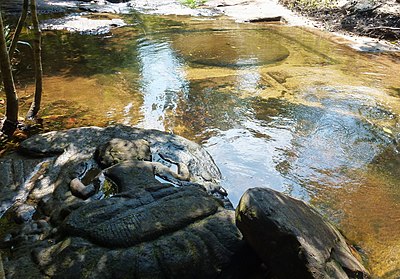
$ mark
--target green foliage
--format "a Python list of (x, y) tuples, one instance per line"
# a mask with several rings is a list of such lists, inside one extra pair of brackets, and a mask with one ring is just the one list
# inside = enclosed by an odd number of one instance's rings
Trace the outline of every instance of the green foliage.
[(193, 8), (197, 8), (197, 7), (202, 5), (207, 1), (205, 0), (181, 0), (182, 4), (189, 7), (193, 9)]

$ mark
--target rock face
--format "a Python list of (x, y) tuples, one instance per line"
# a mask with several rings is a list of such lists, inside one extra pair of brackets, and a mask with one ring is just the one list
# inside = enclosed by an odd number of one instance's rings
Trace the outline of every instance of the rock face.
[(243, 235), (260, 257), (269, 267), (277, 278), (368, 278), (368, 273), (365, 269), (352, 254), (343, 237), (335, 228), (313, 209), (301, 201), (292, 198), (270, 189), (264, 188), (254, 188), (247, 191), (242, 197), (236, 211), (236, 223)]
[[(4, 270), (7, 278), (248, 278), (251, 274), (265, 276), (269, 271), (277, 278), (362, 278), (367, 276), (367, 272), (351, 253), (341, 234), (312, 209), (302, 202), (265, 188), (248, 190), (244, 195), (237, 210), (236, 223), (258, 256), (242, 241), (242, 234), (235, 224), (235, 212), (229, 209), (226, 193), (218, 184), (220, 173), (209, 154), (198, 145), (183, 138), (158, 131), (137, 129), (123, 126), (105, 128), (89, 127), (49, 133), (32, 137), (21, 144), (21, 155), (12, 154), (0, 159), (0, 173), (4, 175), (0, 181), (0, 248), (8, 250), (3, 259)], [(110, 198), (104, 198), (96, 182), (109, 179), (117, 189)], [(268, 271), (261, 264), (260, 259), (266, 264)]]
[[(178, 136), (154, 130), (146, 130), (122, 126), (112, 126), (107, 128), (87, 127), (59, 132), (52, 132), (32, 137), (22, 143), (20, 152), (25, 156), (14, 154), (0, 158), (0, 173), (4, 174), (0, 182), (0, 217), (16, 200), (24, 202), (28, 199), (37, 201), (51, 198), (63, 202), (67, 200), (73, 202), (69, 194), (70, 181), (77, 177), (81, 178), (94, 169), (101, 169), (94, 156), (96, 149), (103, 146), (107, 150), (106, 143), (127, 141), (133, 145), (139, 142), (145, 142), (138, 155), (146, 159), (151, 158), (153, 163), (158, 163), (168, 168), (184, 166), (187, 178), (184, 182), (197, 183), (206, 187), (208, 192), (216, 192), (220, 188), (218, 185), (221, 175), (213, 160), (209, 154), (197, 144)], [(133, 155), (124, 155), (131, 159)], [(19, 192), (19, 196), (15, 197), (15, 192)], [(120, 158), (118, 160), (123, 161), (127, 158)], [(149, 147), (151, 154), (146, 151)]]
[(41, 272), (51, 277), (76, 278), (110, 278), (215, 278), (229, 265), (232, 256), (239, 251), (242, 245), (240, 233), (234, 223), (234, 212), (222, 208), (220, 202), (199, 189), (190, 187), (178, 188), (169, 185), (150, 185), (143, 188), (140, 187), (128, 195), (116, 196), (109, 199), (91, 202), (74, 211), (66, 217), (59, 230), (65, 237), (53, 246), (36, 249), (35, 260), (39, 265)]
[[(32, 137), (21, 144), (21, 154), (11, 154), (0, 159), (0, 173), (4, 174), (0, 182), (0, 223), (14, 228), (12, 232), (0, 230), (0, 249), (13, 249), (3, 260), (6, 278), (41, 278), (45, 277), (70, 278), (214, 278), (224, 273), (243, 246), (242, 236), (235, 224), (234, 211), (226, 209), (226, 193), (218, 184), (220, 173), (209, 154), (198, 145), (183, 138), (154, 130), (145, 130), (122, 126), (104, 128), (90, 127), (48, 133)], [(112, 197), (104, 199), (99, 193), (91, 195), (98, 190), (97, 184), (87, 184), (96, 179), (100, 180), (100, 174), (106, 179), (110, 179), (118, 188)], [(5, 220), (5, 216), (13, 216), (18, 225), (11, 225)], [(219, 199), (213, 196), (214, 192), (224, 193)], [(155, 174), (165, 180), (156, 179)], [(12, 195), (17, 190), (18, 196)]]
[(127, 197), (116, 197), (92, 202), (72, 212), (62, 224), (61, 229), (68, 234), (87, 238), (93, 242), (102, 246), (115, 247), (128, 247), (137, 244), (146, 240), (153, 240), (166, 233), (178, 230), (196, 220), (204, 218), (216, 213), (220, 205), (216, 200), (212, 199), (203, 191), (196, 189), (184, 188), (180, 189), (160, 184), (162, 185), (148, 185), (145, 190), (139, 189), (132, 193), (127, 193)]
[(89, 159), (93, 159), (93, 155), (98, 146), (102, 146), (114, 139), (126, 140), (133, 142), (140, 140), (144, 140), (148, 142), (151, 152), (152, 161), (161, 163), (169, 166), (173, 163), (182, 163), (186, 165), (190, 173), (190, 181), (195, 182), (210, 182), (215, 183), (222, 177), (213, 160), (209, 154), (197, 144), (178, 136), (155, 130), (146, 130), (124, 126), (111, 126), (106, 128), (92, 127), (87, 127), (69, 130), (62, 132), (51, 132), (33, 137), (25, 141), (21, 145), (21, 152), (32, 157), (49, 157), (57, 155), (59, 160), (78, 161), (84, 161)]
[(130, 161), (134, 160), (143, 161), (151, 161), (151, 152), (149, 143), (145, 140), (141, 139), (128, 141), (116, 138), (99, 147), (96, 152), (96, 158), (99, 163), (100, 164), (105, 167), (109, 167), (115, 164), (125, 161)]

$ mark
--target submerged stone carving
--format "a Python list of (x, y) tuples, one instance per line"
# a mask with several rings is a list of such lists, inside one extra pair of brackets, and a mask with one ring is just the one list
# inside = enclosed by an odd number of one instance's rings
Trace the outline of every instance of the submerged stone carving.
[(103, 246), (116, 247), (129, 247), (144, 241), (155, 239), (163, 234), (174, 231), (184, 227), (197, 219), (202, 219), (215, 213), (221, 205), (216, 200), (211, 198), (203, 191), (197, 189), (183, 188), (177, 188), (160, 184), (155, 184), (142, 188), (138, 188), (137, 191), (108, 199), (92, 202), (72, 212), (65, 220), (61, 226), (61, 229), (68, 234), (87, 238), (93, 242)]
[[(37, 210), (23, 219), (22, 229), (0, 241), (1, 246), (16, 251), (3, 262), (7, 278), (26, 278), (28, 268), (32, 278), (51, 277), (76, 278), (117, 278), (129, 276), (136, 278), (214, 278), (229, 267), (233, 256), (242, 249), (241, 234), (235, 226), (234, 211), (226, 209), (226, 193), (218, 184), (220, 173), (208, 153), (199, 146), (182, 138), (158, 131), (150, 131), (121, 126), (103, 128), (94, 127), (75, 129), (63, 132), (53, 132), (33, 137), (22, 143), (21, 152), (30, 158), (35, 157), (35, 165), (27, 164), (25, 172), (32, 173), (17, 183), (30, 186), (17, 208), (23, 209), (24, 203), (35, 201)], [(98, 190), (93, 182), (100, 174), (114, 182), (119, 187), (112, 197), (105, 199), (94, 193)], [(0, 160), (0, 169), (11, 169), (10, 164), (28, 158), (13, 154)], [(80, 192), (74, 185), (88, 191), (85, 201), (73, 195)], [(219, 192), (222, 199), (217, 199), (208, 193)], [(39, 221), (46, 224), (40, 231), (35, 224)], [(170, 183), (163, 183), (156, 179), (155, 175), (162, 177)], [(15, 177), (11, 173), (6, 181), (12, 181)]]
[(89, 278), (117, 278), (129, 276), (136, 278), (214, 278), (229, 266), (232, 256), (239, 252), (242, 246), (241, 235), (234, 223), (234, 212), (223, 208), (220, 201), (212, 197), (201, 189), (189, 186), (178, 188), (160, 183), (149, 185), (140, 185), (135, 189), (103, 200), (93, 201), (80, 207), (67, 216), (59, 228), (59, 233), (66, 237), (54, 245), (36, 249), (35, 258), (42, 272), (49, 276), (69, 278), (84, 274)]
[(72, 194), (80, 198), (86, 199), (95, 194), (97, 190), (92, 182), (104, 175), (115, 183), (118, 188), (118, 192), (124, 192), (132, 190), (131, 188), (140, 185), (145, 186), (149, 184), (158, 183), (154, 176), (160, 177), (178, 185), (182, 185), (183, 181), (189, 181), (190, 174), (186, 165), (178, 162), (169, 162), (177, 165), (177, 172), (158, 162), (151, 162), (151, 155), (150, 146), (148, 142), (142, 139), (134, 140), (130, 141), (116, 138), (98, 147), (95, 153), (95, 158), (99, 165), (107, 168), (101, 171), (86, 185), (78, 178), (74, 178), (70, 183), (70, 187)]

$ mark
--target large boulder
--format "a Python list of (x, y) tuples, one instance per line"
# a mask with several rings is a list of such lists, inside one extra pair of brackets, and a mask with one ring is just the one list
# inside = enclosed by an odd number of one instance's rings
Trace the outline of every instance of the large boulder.
[[(199, 183), (206, 182), (217, 183), (221, 176), (220, 172), (210, 155), (202, 148), (197, 144), (181, 137), (156, 130), (147, 130), (120, 125), (103, 128), (97, 127), (87, 127), (72, 129), (66, 131), (52, 132), (32, 137), (22, 143), (20, 151), (32, 157), (47, 157), (58, 156), (59, 164), (65, 165), (66, 163), (78, 161), (82, 162), (92, 158), (97, 148), (107, 151), (107, 143), (121, 141), (130, 141), (132, 146), (137, 145), (142, 140), (146, 141), (150, 148), (152, 161), (159, 162), (168, 166), (181, 163), (187, 166), (190, 174), (190, 181)], [(143, 151), (138, 155), (146, 157), (144, 159), (151, 157), (146, 150), (147, 146), (143, 146)], [(122, 161), (127, 158), (121, 158), (118, 160)]]
[[(51, 198), (61, 202), (74, 200), (70, 197), (70, 181), (77, 177), (84, 177), (93, 170), (100, 169), (104, 162), (115, 160), (115, 153), (109, 152), (109, 143), (131, 143), (126, 146), (120, 144), (121, 150), (130, 151), (132, 147), (140, 145), (139, 151), (136, 155), (128, 154), (123, 157), (118, 157), (117, 161), (122, 161), (133, 158), (147, 160), (151, 158), (152, 162), (159, 163), (168, 168), (180, 170), (180, 166), (185, 166), (187, 181), (181, 183), (197, 183), (206, 186), (208, 193), (221, 192), (219, 184), (221, 177), (220, 171), (209, 154), (197, 144), (181, 137), (155, 130), (146, 130), (119, 125), (104, 128), (96, 127), (86, 127), (47, 133), (34, 136), (28, 139), (21, 144), (20, 154), (13, 153), (0, 158), (0, 172), (2, 176), (0, 183), (0, 216), (17, 201), (23, 204), (27, 199), (32, 202), (47, 201)], [(110, 158), (101, 157), (94, 157), (97, 149), (99, 154), (108, 154)], [(151, 154), (147, 153), (150, 148)]]
[(333, 226), (311, 207), (301, 201), (267, 188), (253, 188), (244, 193), (236, 210), (236, 223), (243, 235), (260, 257), (268, 266), (277, 278), (368, 278), (368, 272), (352, 253), (343, 236)]
[[(235, 225), (234, 211), (226, 208), (230, 204), (225, 192), (218, 184), (220, 172), (210, 156), (201, 146), (181, 137), (154, 130), (146, 130), (123, 126), (104, 127), (87, 127), (37, 135), (23, 142), (19, 154), (13, 153), (0, 159), (0, 171), (3, 175), (0, 186), (0, 219), (3, 230), (0, 230), (0, 248), (11, 251), (2, 258), (7, 278), (41, 278), (45, 277), (68, 278), (215, 278), (230, 269), (232, 258), (237, 259), (243, 243), (241, 234)], [(71, 186), (77, 185), (86, 189), (90, 184), (98, 191), (97, 182), (109, 178), (118, 188), (109, 198), (99, 192), (85, 195), (86, 201), (73, 193)]]
[(136, 191), (107, 199), (92, 202), (79, 208), (66, 217), (59, 229), (59, 233), (62, 237), (53, 245), (36, 249), (34, 255), (34, 260), (38, 265), (42, 273), (50, 277), (79, 278), (215, 278), (225, 269), (229, 267), (232, 258), (242, 248), (241, 234), (235, 226), (234, 211), (224, 209), (219, 201), (198, 188), (190, 187), (177, 188), (172, 186), (156, 184), (141, 188)]

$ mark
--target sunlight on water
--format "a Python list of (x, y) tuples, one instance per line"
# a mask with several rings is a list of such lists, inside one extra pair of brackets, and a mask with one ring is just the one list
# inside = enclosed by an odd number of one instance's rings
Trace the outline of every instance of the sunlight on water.
[[(141, 77), (140, 80), (140, 89), (143, 95), (143, 103), (141, 107), (143, 118), (139, 123), (139, 127), (156, 129), (166, 131), (165, 122), (169, 120), (168, 113), (174, 115), (176, 112), (178, 100), (187, 94), (187, 82), (185, 79), (185, 74), (179, 61), (167, 42), (160, 43), (156, 41), (147, 40), (143, 40), (138, 47), (139, 60)], [(173, 127), (173, 123), (169, 123), (168, 126)]]
[[(89, 125), (107, 125), (117, 123), (163, 130), (184, 136), (204, 145), (215, 159), (224, 177), (222, 184), (226, 188), (233, 203), (237, 204), (242, 193), (250, 187), (270, 187), (302, 199), (312, 204), (342, 229), (352, 242), (356, 243), (368, 254), (368, 266), (377, 277), (398, 278), (400, 274), (400, 183), (399, 179), (400, 161), (398, 152), (400, 103), (399, 57), (395, 55), (360, 54), (328, 40), (321, 34), (311, 33), (305, 30), (281, 26), (260, 24), (238, 24), (223, 19), (195, 21), (190, 18), (160, 17), (134, 15), (123, 20), (133, 25), (113, 30), (112, 36), (97, 37), (53, 31), (47, 32), (44, 41), (45, 90), (42, 113), (46, 129), (59, 129)], [(27, 98), (33, 90), (31, 81), (25, 76), (17, 76), (24, 111), (29, 108)]]

